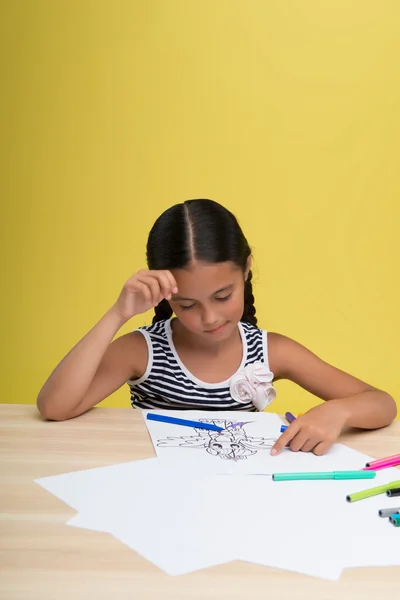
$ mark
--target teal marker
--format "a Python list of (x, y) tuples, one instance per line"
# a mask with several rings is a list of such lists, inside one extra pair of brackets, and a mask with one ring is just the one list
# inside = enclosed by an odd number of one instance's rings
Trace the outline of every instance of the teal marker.
[(393, 524), (397, 524), (398, 522), (400, 525), (400, 514), (392, 514), (389, 519)]
[(388, 520), (394, 525), (392, 526), (399, 527), (400, 527), (400, 518), (394, 518), (392, 517)]
[(357, 471), (344, 471), (322, 472), (309, 472), (287, 473), (281, 473), (273, 474), (271, 478), (275, 481), (305, 480), (338, 480), (361, 479), (373, 479), (376, 475), (376, 471), (367, 471), (359, 470)]

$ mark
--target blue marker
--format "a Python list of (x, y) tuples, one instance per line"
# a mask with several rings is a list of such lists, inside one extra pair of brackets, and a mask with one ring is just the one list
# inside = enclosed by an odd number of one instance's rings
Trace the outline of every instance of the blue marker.
[(179, 425), (215, 431), (221, 432), (225, 429), (214, 424), (195, 421), (166, 416), (153, 413), (149, 412), (147, 415), (147, 419), (150, 420), (162, 422)]
[(289, 427), (286, 425), (282, 425), (280, 429), (280, 432), (282, 433)]

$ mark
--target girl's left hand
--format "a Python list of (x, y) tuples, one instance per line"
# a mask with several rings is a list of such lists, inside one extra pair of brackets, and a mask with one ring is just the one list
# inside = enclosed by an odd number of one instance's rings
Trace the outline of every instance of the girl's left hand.
[(348, 412), (345, 408), (345, 404), (341, 400), (330, 400), (313, 408), (290, 424), (271, 449), (271, 455), (278, 455), (285, 446), (289, 446), (292, 451), (312, 452), (317, 455), (322, 455), (328, 451), (331, 446), (335, 443), (347, 421), (348, 417)]

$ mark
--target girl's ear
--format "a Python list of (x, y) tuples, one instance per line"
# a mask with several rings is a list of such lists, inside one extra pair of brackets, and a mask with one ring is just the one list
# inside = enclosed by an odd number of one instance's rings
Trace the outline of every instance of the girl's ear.
[(252, 266), (252, 258), (250, 254), (249, 257), (247, 259), (246, 267), (244, 275), (245, 279), (245, 281), (247, 280), (249, 272)]

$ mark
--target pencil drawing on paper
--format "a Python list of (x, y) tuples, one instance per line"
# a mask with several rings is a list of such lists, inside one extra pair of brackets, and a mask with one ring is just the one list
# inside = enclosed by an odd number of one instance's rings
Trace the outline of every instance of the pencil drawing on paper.
[(196, 435), (190, 436), (170, 437), (157, 440), (157, 447), (175, 447), (205, 449), (207, 453), (222, 459), (236, 461), (245, 459), (255, 454), (260, 450), (270, 449), (275, 443), (277, 438), (269, 438), (249, 436), (245, 430), (245, 426), (252, 422), (237, 422), (232, 420), (212, 419), (199, 419), (200, 422), (214, 424), (224, 428), (222, 432), (195, 428)]

